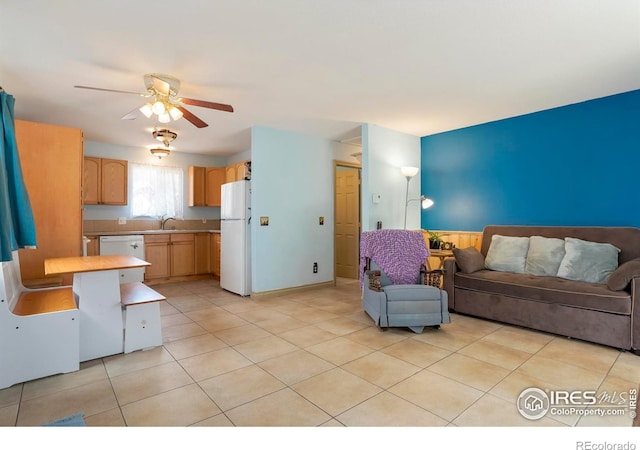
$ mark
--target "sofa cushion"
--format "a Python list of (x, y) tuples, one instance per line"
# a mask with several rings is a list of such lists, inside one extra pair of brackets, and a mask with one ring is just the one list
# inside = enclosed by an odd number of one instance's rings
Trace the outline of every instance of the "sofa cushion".
[(564, 279), (556, 277), (535, 276), (535, 275), (484, 270), (469, 274), (455, 273), (455, 288), (461, 288), (494, 294), (541, 301), (590, 309), (594, 310), (627, 315), (631, 313), (631, 295), (625, 291), (611, 291), (605, 284), (589, 283)]
[(525, 264), (525, 272), (533, 275), (544, 276), (556, 276), (561, 263), (565, 254), (565, 243), (564, 239), (550, 238), (539, 236), (531, 236)]
[(599, 243), (586, 241), (579, 239), (567, 237), (565, 240), (565, 255), (559, 267), (557, 276), (571, 280), (582, 281), (592, 283), (606, 283), (609, 277), (618, 268), (618, 256), (620, 249), (608, 243)]
[(640, 277), (640, 258), (635, 258), (620, 265), (611, 275), (607, 281), (608, 288), (615, 291), (623, 290), (627, 288), (633, 277)]
[(485, 259), (483, 255), (474, 247), (463, 248), (465, 249), (455, 248), (452, 251), (458, 266), (463, 273), (472, 273), (484, 269)]
[(513, 237), (498, 235), (493, 235), (485, 260), (485, 267), (491, 270), (521, 273), (525, 273), (525, 263), (529, 245), (529, 237)]

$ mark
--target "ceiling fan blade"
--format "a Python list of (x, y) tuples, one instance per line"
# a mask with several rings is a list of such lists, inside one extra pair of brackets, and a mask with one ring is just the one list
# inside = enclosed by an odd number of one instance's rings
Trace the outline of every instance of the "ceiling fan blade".
[(137, 108), (133, 110), (121, 117), (122, 120), (133, 120), (137, 118), (141, 113), (139, 108)]
[(170, 84), (163, 80), (151, 74), (151, 78), (153, 82), (154, 89), (160, 93), (168, 96), (170, 93)]
[(100, 88), (87, 86), (75, 85), (74, 88), (78, 88), (85, 89), (101, 91), (108, 92), (123, 93), (128, 94), (132, 94), (144, 97), (146, 95), (135, 92), (125, 91)]
[(229, 112), (235, 111), (231, 105), (224, 104), (205, 101), (201, 100), (186, 98), (179, 98), (178, 101), (185, 104), (213, 109)]
[(184, 118), (198, 128), (203, 128), (208, 126), (208, 124), (203, 121), (192, 113), (183, 107), (178, 105), (175, 106), (183, 113), (183, 118)]

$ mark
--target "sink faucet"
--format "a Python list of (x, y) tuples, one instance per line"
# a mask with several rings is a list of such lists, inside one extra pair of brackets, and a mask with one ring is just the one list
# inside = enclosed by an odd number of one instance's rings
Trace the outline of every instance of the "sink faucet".
[(171, 220), (175, 220), (175, 218), (173, 217), (169, 217), (165, 218), (164, 214), (162, 217), (161, 215), (161, 229), (163, 230), (165, 229), (165, 225), (167, 221)]

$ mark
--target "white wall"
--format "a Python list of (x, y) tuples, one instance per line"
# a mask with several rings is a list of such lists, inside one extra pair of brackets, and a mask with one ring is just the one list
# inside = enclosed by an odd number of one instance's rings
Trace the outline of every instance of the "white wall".
[[(353, 146), (319, 138), (263, 127), (253, 127), (252, 132), (252, 226), (252, 290), (257, 293), (332, 281), (334, 277), (334, 188), (333, 159), (355, 161), (349, 155), (358, 150)], [(260, 226), (260, 216), (269, 217), (269, 226)], [(318, 262), (318, 273), (312, 273), (313, 262)], [(319, 225), (319, 216), (324, 216), (324, 225)]]
[[(421, 167), (420, 160), (421, 156), (420, 137), (410, 135), (370, 124), (365, 124), (362, 128), (362, 149), (363, 153), (362, 170), (362, 213), (363, 220), (362, 231), (374, 230), (378, 221), (382, 222), (383, 229), (400, 229), (404, 227), (405, 201), (407, 182), (399, 167), (406, 166)], [(420, 229), (420, 202), (413, 201), (409, 203), (407, 218), (407, 229)], [(421, 194), (420, 187), (420, 173), (409, 182), (409, 199), (419, 198)], [(379, 203), (375, 204), (372, 199), (375, 193), (381, 197)]]
[(226, 165), (230, 165), (235, 164), (242, 161), (251, 160), (251, 150), (248, 150), (228, 156), (227, 159)]
[[(220, 219), (220, 207), (187, 207), (188, 189), (188, 166), (214, 167), (227, 165), (227, 157), (182, 153), (173, 150), (168, 157), (160, 159), (151, 155), (147, 148), (122, 146), (89, 141), (84, 141), (84, 155), (88, 156), (126, 160), (130, 162), (175, 167), (180, 167), (184, 169), (184, 199), (185, 203), (184, 214), (184, 219)], [(85, 205), (84, 210), (84, 220), (115, 219), (122, 216), (132, 220), (130, 205), (124, 206), (96, 205)], [(132, 196), (131, 190), (132, 186), (130, 178), (128, 184), (130, 199)]]

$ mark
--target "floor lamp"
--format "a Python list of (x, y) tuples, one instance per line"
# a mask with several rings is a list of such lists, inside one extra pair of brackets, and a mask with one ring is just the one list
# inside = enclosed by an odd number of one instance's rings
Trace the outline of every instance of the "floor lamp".
[(430, 207), (434, 204), (433, 200), (427, 198), (422, 194), (420, 198), (412, 199), (408, 198), (409, 183), (411, 179), (419, 172), (419, 168), (406, 166), (401, 168), (401, 172), (406, 178), (407, 182), (406, 186), (405, 205), (404, 230), (406, 228), (408, 205), (411, 201), (421, 201), (422, 205), (422, 209), (426, 209)]

